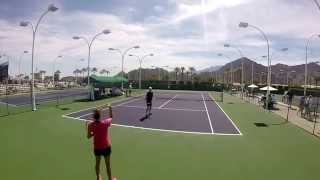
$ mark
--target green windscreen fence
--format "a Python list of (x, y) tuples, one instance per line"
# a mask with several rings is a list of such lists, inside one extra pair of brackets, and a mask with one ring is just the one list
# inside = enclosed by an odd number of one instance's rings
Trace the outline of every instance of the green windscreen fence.
[[(217, 83), (207, 82), (193, 82), (187, 81), (189, 82), (177, 81), (142, 81), (141, 83), (141, 87), (142, 89), (146, 89), (151, 86), (153, 89), (172, 90), (184, 90), (203, 91), (222, 91), (226, 88), (225, 85)], [(140, 86), (139, 85), (138, 81), (130, 81), (130, 82), (134, 88), (138, 88)], [(125, 87), (128, 87), (128, 83), (127, 82)]]

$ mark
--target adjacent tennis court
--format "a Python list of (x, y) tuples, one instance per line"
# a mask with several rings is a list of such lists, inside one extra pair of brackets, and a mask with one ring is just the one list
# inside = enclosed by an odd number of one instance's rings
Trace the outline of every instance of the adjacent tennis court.
[[(60, 99), (60, 100), (72, 97), (87, 97), (88, 95), (88, 90), (84, 89), (74, 89), (72, 90), (60, 90), (48, 92), (45, 92), (37, 93), (35, 99), (36, 97), (36, 103), (38, 104), (42, 104), (48, 102), (56, 101)], [(3, 97), (0, 98), (0, 104), (7, 104), (10, 106), (16, 106), (14, 107), (29, 105), (31, 104), (31, 99), (30, 94), (23, 94), (19, 95), (15, 95), (11, 96)]]
[[(200, 134), (219, 135), (242, 135), (239, 129), (232, 120), (214, 100), (207, 92), (165, 92), (157, 91), (154, 96), (152, 114), (148, 118), (145, 114), (146, 105), (145, 104), (144, 96), (135, 97), (119, 102), (112, 104), (114, 111), (114, 117), (113, 124), (116, 126), (120, 126), (169, 132), (188, 133)], [(62, 116), (64, 117), (83, 121), (92, 119), (92, 113), (93, 109), (86, 109), (84, 110), (70, 113)], [(107, 111), (103, 111), (104, 118), (108, 117)]]

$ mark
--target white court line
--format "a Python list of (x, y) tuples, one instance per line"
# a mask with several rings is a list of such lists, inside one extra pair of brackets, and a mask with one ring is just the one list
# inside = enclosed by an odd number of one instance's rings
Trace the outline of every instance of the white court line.
[(172, 108), (160, 108), (163, 110), (169, 110), (182, 111), (197, 112), (205, 112), (205, 110), (200, 110), (190, 109), (186, 109)]
[[(196, 112), (205, 112), (205, 110), (198, 110), (188, 109), (184, 109), (168, 108), (152, 108), (154, 109), (161, 110), (165, 110), (180, 111)], [(132, 106), (124, 105), (122, 106), (114, 106), (117, 107), (122, 107), (135, 108), (144, 109), (147, 107), (139, 106)], [(77, 117), (74, 118), (81, 118), (88, 115), (93, 114), (92, 112), (88, 112), (88, 113), (81, 115)], [(70, 113), (65, 115), (65, 116), (69, 116), (74, 113)]]
[(162, 108), (170, 102), (179, 95), (177, 93), (176, 95), (164, 103), (160, 106), (158, 107), (161, 108)]
[(122, 103), (114, 106), (115, 107), (121, 106), (135, 101), (140, 100), (142, 99), (140, 98), (136, 98), (138, 99), (133, 99)]
[[(239, 134), (232, 134), (216, 133), (212, 134), (212, 133), (199, 132), (187, 131), (171, 130), (161, 129), (153, 128), (149, 128), (133, 126), (117, 124), (112, 124), (112, 126), (122, 127), (129, 128), (145, 130), (156, 131), (162, 132), (177, 133), (187, 134), (204, 135), (212, 135), (229, 136), (239, 136)], [(63, 118), (71, 119), (81, 121), (91, 121), (89, 120), (78, 118), (71, 117), (64, 115), (62, 115)]]
[(0, 101), (0, 104), (2, 104), (14, 107), (19, 107), (16, 105), (12, 104)]
[[(201, 110), (187, 109), (171, 108), (164, 108), (156, 107), (152, 109), (163, 110), (168, 110), (179, 111), (183, 111), (198, 112), (205, 112), (205, 110)], [(119, 106), (117, 107), (122, 107), (135, 108), (146, 109), (146, 107), (140, 106), (134, 106), (122, 105), (124, 106)]]
[(77, 117), (75, 118), (80, 118), (93, 114), (92, 112), (85, 114)]
[[(93, 110), (96, 108), (89, 108), (85, 109), (69, 113), (64, 116), (70, 116), (72, 114), (88, 110), (92, 109)], [(138, 100), (140, 99), (134, 99), (130, 101), (127, 101), (118, 105), (112, 106), (115, 108), (116, 107), (120, 107), (118, 106), (125, 107), (120, 105), (124, 104)], [(94, 113), (90, 112), (88, 112), (88, 113), (81, 115), (75, 118), (80, 118)], [(104, 110), (103, 108), (102, 110)]]
[(94, 110), (94, 108), (92, 107), (84, 109), (78, 111), (70, 112), (72, 113), (65, 114), (65, 116), (69, 116), (69, 115), (77, 113), (88, 110), (92, 110), (90, 109)]
[(236, 134), (222, 133), (215, 133), (215, 135), (229, 136), (242, 136), (242, 134)]
[[(199, 132), (185, 131), (169, 130), (163, 129), (149, 128), (133, 126), (117, 124), (112, 124), (112, 126), (114, 126), (123, 127), (136, 129), (149, 130), (163, 132), (180, 133), (186, 134), (190, 134), (207, 135), (214, 135), (211, 133)], [(88, 120), (80, 118), (76, 118), (63, 115), (61, 116), (64, 118), (65, 118), (81, 121), (88, 121)]]
[(210, 97), (214, 100), (214, 102), (225, 115), (236, 129), (238, 131), (239, 135), (243, 135), (240, 130), (229, 116), (221, 107), (218, 103), (216, 103), (215, 99), (209, 94), (211, 93), (208, 93)]
[(71, 117), (66, 115), (62, 115), (63, 118), (74, 119), (72, 120), (86, 121), (90, 121), (88, 120), (79, 118)]
[[(77, 111), (75, 111), (64, 115), (68, 116), (72, 114), (77, 113), (88, 110), (94, 110), (95, 108), (96, 107), (91, 107), (89, 108), (84, 109)], [(127, 102), (128, 99), (121, 99), (117, 100), (110, 102), (111, 104), (120, 102), (125, 101)], [(96, 106), (97, 107), (102, 105), (100, 105)], [(133, 97), (129, 99), (135, 98)], [(115, 108), (117, 106), (116, 104)]]
[(215, 134), (213, 130), (211, 119), (209, 114), (208, 111), (204, 97), (202, 93), (201, 94), (203, 101), (206, 111), (208, 119), (210, 126), (210, 127), (212, 134)]
[(171, 130), (162, 129), (152, 128), (139, 127), (135, 126), (122, 125), (118, 124), (113, 124), (111, 125), (116, 126), (130, 128), (139, 129), (146, 130), (150, 130), (162, 132), (180, 133), (187, 134), (191, 134), (206, 135), (213, 135), (212, 133), (198, 132), (187, 131)]

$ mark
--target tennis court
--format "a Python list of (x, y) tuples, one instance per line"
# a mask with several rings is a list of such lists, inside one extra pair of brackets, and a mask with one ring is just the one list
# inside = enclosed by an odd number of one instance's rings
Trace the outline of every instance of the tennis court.
[[(59, 99), (64, 99), (72, 97), (87, 97), (88, 95), (88, 90), (84, 89), (74, 89), (70, 90), (60, 90), (48, 92), (44, 92), (38, 93), (34, 96), (36, 96), (36, 104), (40, 104), (53, 101), (57, 101)], [(22, 94), (20, 95), (15, 95), (11, 96), (3, 97), (0, 98), (0, 103), (3, 104), (7, 104), (10, 106), (22, 106), (31, 104), (31, 101), (30, 94)]]
[[(144, 96), (130, 98), (124, 101), (117, 102), (112, 104), (114, 112), (114, 116), (113, 125), (134, 128), (153, 130), (171, 132), (200, 134), (219, 135), (241, 135), (241, 132), (231, 119), (213, 99), (208, 92), (180, 92), (156, 91), (154, 95), (152, 114), (148, 117), (145, 116), (145, 108), (146, 108)], [(83, 110), (63, 115), (63, 117), (83, 121), (92, 119), (92, 108)], [(108, 114), (105, 109), (103, 112), (103, 117), (107, 118)]]

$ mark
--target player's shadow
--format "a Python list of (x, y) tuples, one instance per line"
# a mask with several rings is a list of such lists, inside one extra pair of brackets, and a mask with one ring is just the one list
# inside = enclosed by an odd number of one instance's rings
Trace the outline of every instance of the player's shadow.
[(147, 115), (148, 114), (145, 115), (139, 119), (141, 122), (145, 121), (145, 120), (150, 118), (151, 114)]
[(60, 110), (65, 111), (70, 110), (70, 108), (64, 107), (59, 107)]

